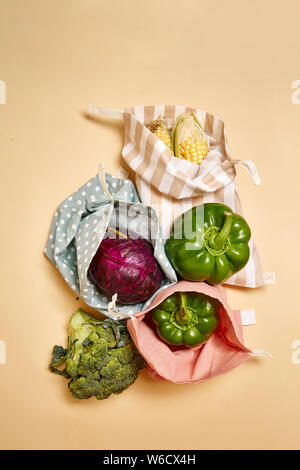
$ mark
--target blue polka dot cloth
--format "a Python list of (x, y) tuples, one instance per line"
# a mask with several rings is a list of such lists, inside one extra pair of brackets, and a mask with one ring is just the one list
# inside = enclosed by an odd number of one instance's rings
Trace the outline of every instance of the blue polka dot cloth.
[(160, 223), (154, 209), (141, 203), (134, 185), (130, 180), (117, 178), (107, 173), (97, 175), (61, 203), (57, 209), (53, 218), (49, 235), (45, 250), (45, 254), (55, 266), (73, 291), (84, 300), (86, 304), (107, 316), (114, 319), (128, 318), (147, 308), (153, 297), (143, 304), (125, 305), (118, 303), (116, 297), (111, 298), (95, 286), (88, 276), (88, 268), (107, 230), (116, 228), (130, 237), (141, 236), (147, 239), (152, 245), (154, 249), (154, 255), (164, 274), (162, 283), (158, 291), (177, 282), (176, 274), (165, 253)]

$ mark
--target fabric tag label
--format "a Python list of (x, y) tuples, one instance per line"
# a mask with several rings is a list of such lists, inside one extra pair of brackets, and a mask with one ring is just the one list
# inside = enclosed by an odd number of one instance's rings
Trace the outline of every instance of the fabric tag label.
[(247, 325), (251, 325), (256, 324), (256, 321), (255, 310), (241, 310), (241, 317), (242, 325), (246, 326)]
[(276, 282), (276, 277), (275, 272), (265, 272), (263, 273), (264, 277), (264, 284), (275, 284)]

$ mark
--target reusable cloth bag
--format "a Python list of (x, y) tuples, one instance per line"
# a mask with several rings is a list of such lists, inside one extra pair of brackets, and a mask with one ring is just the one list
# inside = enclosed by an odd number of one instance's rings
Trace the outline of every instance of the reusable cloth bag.
[[(202, 382), (230, 371), (254, 355), (270, 356), (271, 355), (260, 350), (252, 351), (243, 344), (242, 324), (256, 323), (253, 319), (249, 321), (249, 314), (255, 315), (253, 311), (231, 310), (227, 302), (226, 291), (222, 286), (211, 286), (203, 282), (193, 282), (181, 281), (157, 293), (149, 306), (142, 312), (127, 320), (127, 327), (137, 348), (147, 363), (147, 369), (151, 376), (158, 380), (167, 380), (178, 384)], [(205, 344), (191, 348), (182, 348), (175, 350), (162, 341), (156, 332), (145, 319), (145, 315), (151, 315), (151, 311), (167, 297), (175, 292), (197, 292), (205, 294), (216, 299), (221, 303), (220, 326)], [(243, 313), (248, 314), (243, 320)]]
[(72, 290), (86, 302), (89, 306), (114, 319), (125, 318), (147, 307), (151, 300), (150, 298), (145, 304), (125, 305), (118, 304), (116, 296), (111, 298), (99, 290), (90, 280), (87, 272), (92, 259), (109, 227), (118, 228), (133, 238), (140, 235), (152, 243), (154, 250), (154, 255), (164, 274), (160, 289), (170, 285), (177, 281), (176, 275), (165, 253), (158, 217), (152, 208), (141, 204), (135, 188), (131, 181), (117, 178), (103, 172), (101, 167), (99, 174), (90, 180), (60, 204), (54, 215), (45, 251), (47, 256), (59, 271)]
[[(226, 204), (235, 212), (242, 215), (241, 203), (235, 180), (236, 173), (235, 165), (240, 164), (246, 167), (250, 173), (255, 184), (259, 185), (261, 181), (254, 163), (249, 160), (231, 160), (224, 123), (221, 119), (205, 111), (183, 106), (171, 105), (138, 106), (127, 108), (123, 110), (114, 110), (90, 105), (88, 110), (92, 113), (118, 119), (124, 119), (124, 146), (122, 152), (123, 157), (131, 169), (135, 172), (137, 189), (142, 203), (153, 207), (159, 216), (162, 226), (164, 239), (168, 238), (173, 221), (180, 214), (197, 205), (208, 202), (216, 202)], [(156, 137), (146, 126), (161, 115), (166, 121), (170, 130), (173, 126), (176, 119), (182, 112), (195, 112), (203, 128), (208, 140), (210, 151), (200, 165), (172, 156), (163, 141)], [(245, 267), (225, 282), (226, 284), (247, 287), (258, 287), (276, 282), (274, 273), (264, 273), (262, 269), (260, 259), (255, 245), (251, 237), (250, 244), (250, 259)]]

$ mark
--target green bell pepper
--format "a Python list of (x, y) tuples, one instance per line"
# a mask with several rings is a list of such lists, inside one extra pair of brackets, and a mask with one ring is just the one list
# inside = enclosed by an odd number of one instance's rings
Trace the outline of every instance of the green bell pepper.
[(222, 283), (245, 266), (250, 256), (249, 241), (251, 237), (251, 231), (245, 219), (231, 210), (228, 206), (217, 203), (205, 203), (189, 210), (175, 220), (170, 238), (166, 242), (165, 249), (168, 257), (175, 270), (183, 279), (191, 281), (206, 281), (213, 285)]
[(204, 294), (195, 292), (177, 292), (167, 298), (157, 307), (152, 312), (152, 318), (157, 327), (157, 331), (162, 340), (171, 345), (177, 346), (184, 345), (187, 347), (191, 347), (199, 345), (206, 341), (212, 335), (219, 323), (219, 301)]

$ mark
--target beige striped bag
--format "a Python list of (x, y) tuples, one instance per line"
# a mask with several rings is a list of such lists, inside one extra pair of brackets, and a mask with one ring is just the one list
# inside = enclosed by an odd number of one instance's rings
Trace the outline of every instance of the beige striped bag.
[[(190, 208), (205, 202), (218, 202), (228, 205), (235, 212), (242, 215), (241, 203), (235, 180), (236, 173), (235, 165), (239, 164), (245, 166), (250, 173), (255, 184), (259, 185), (261, 181), (253, 161), (247, 160), (234, 160), (230, 156), (224, 123), (221, 119), (201, 110), (177, 105), (161, 105), (129, 107), (124, 110), (115, 110), (89, 105), (89, 112), (95, 114), (112, 118), (124, 119), (125, 130), (124, 143), (122, 154), (129, 167), (135, 172), (137, 189), (143, 204), (152, 206), (160, 217), (164, 239), (168, 238), (172, 224), (175, 218)], [(200, 166), (194, 163), (172, 156), (165, 144), (152, 133), (146, 126), (160, 116), (164, 118), (169, 128), (172, 128), (177, 117), (184, 112), (195, 112), (203, 128), (207, 138), (210, 150)], [(246, 266), (239, 272), (226, 281), (226, 284), (247, 287), (258, 287), (275, 282), (275, 273), (263, 273), (256, 246), (251, 237), (250, 244), (250, 258)]]

